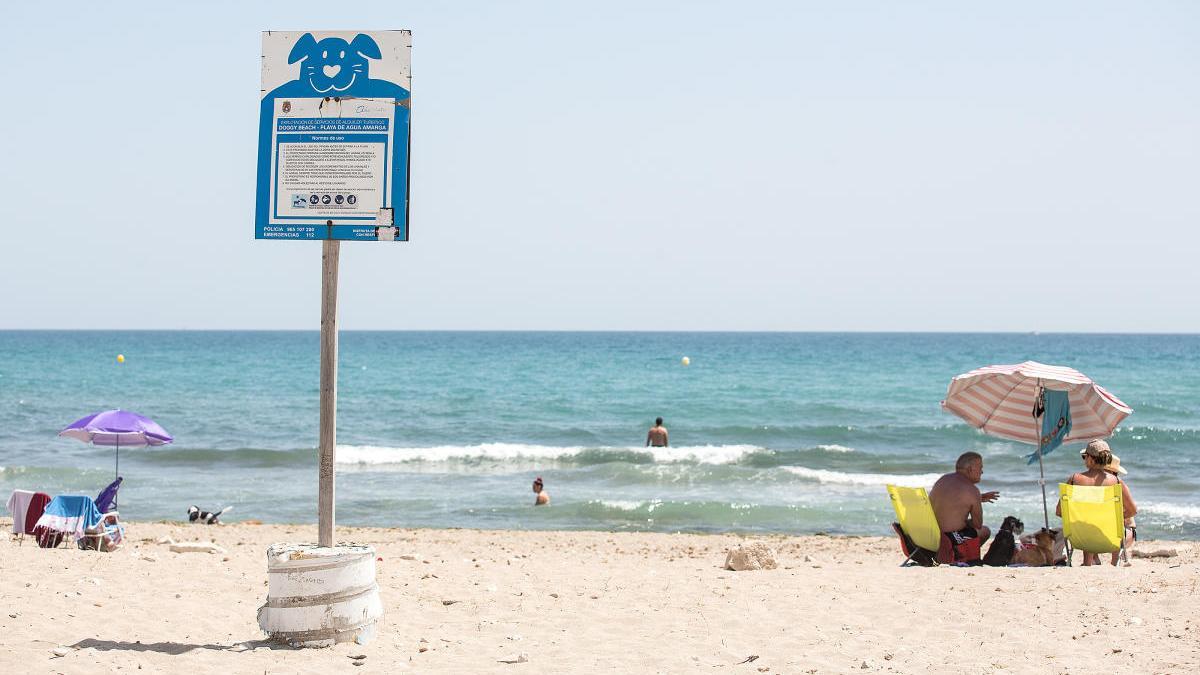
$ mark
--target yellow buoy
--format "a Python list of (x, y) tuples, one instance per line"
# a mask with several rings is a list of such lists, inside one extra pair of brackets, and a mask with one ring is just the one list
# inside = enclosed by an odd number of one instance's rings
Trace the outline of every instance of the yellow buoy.
[(689, 357), (685, 356), (681, 358), (681, 362), (683, 366), (687, 366), (691, 363)]
[(122, 354), (118, 354), (117, 357), (117, 362), (120, 363), (124, 363), (125, 359), (124, 355)]

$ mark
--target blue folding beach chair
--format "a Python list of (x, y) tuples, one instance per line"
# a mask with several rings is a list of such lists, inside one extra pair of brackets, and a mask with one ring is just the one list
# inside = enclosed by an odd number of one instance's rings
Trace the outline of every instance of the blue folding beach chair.
[(104, 488), (96, 499), (96, 505), (102, 516), (99, 525), (90, 529), (85, 532), (86, 539), (80, 543), (80, 547), (102, 551), (112, 551), (118, 548), (123, 542), (125, 529), (119, 520), (119, 514), (116, 509), (118, 492), (122, 482), (122, 476), (117, 479)]
[(96, 498), (95, 503), (98, 510), (103, 514), (108, 513), (115, 510), (117, 502), (117, 493), (124, 478), (118, 476), (117, 479), (104, 488)]

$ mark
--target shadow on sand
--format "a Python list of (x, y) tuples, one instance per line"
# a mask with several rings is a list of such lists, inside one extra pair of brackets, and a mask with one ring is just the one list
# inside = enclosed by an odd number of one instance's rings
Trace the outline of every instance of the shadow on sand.
[(292, 651), (292, 647), (267, 640), (258, 640), (239, 642), (227, 645), (217, 644), (193, 644), (174, 642), (154, 642), (150, 643), (104, 640), (92, 638), (88, 638), (69, 646), (76, 649), (83, 649), (90, 648), (103, 651), (153, 652), (174, 655), (179, 655), (198, 649), (239, 652), (256, 650), (260, 648), (279, 649)]

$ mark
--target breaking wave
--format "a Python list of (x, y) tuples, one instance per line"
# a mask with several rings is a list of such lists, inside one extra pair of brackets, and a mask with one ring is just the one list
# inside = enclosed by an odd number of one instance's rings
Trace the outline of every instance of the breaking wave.
[(784, 470), (803, 478), (811, 480), (824, 484), (834, 484), (868, 486), (875, 486), (891, 484), (909, 487), (927, 487), (933, 484), (943, 474), (937, 473), (913, 474), (884, 474), (844, 472), (820, 469), (813, 469), (801, 466), (784, 466)]

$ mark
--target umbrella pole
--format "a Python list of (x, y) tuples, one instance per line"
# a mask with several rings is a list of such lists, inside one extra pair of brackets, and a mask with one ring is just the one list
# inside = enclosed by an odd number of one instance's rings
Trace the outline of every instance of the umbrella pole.
[(1041, 444), (1039, 439), (1038, 450), (1040, 481), (1042, 496), (1045, 526), (1049, 530), (1048, 510), (1044, 472), (1044, 467), (1042, 459)]
[[(114, 480), (119, 477), (119, 434), (116, 440), (116, 454), (115, 475)], [(117, 495), (114, 494), (113, 508), (116, 509), (117, 507)]]
[[(1034, 416), (1035, 432), (1037, 439), (1037, 453), (1039, 464), (1039, 473), (1040, 477), (1039, 482), (1042, 495), (1044, 518), (1044, 527), (1049, 530), (1048, 506), (1046, 493), (1042, 447), (1041, 418)], [(1039, 378), (1037, 382), (1038, 388), (1038, 396), (1042, 396), (1042, 382)], [(1043, 409), (1042, 416), (1044, 417), (1045, 413)]]

